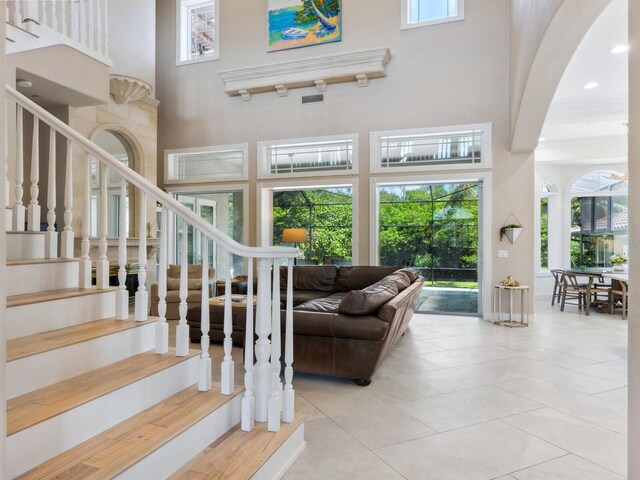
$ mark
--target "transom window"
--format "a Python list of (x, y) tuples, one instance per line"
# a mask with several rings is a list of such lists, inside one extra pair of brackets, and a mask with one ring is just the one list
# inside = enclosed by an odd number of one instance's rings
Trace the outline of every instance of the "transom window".
[(218, 30), (217, 26), (218, 10), (218, 2), (213, 0), (178, 0), (177, 5), (178, 10), (177, 17), (178, 26), (177, 30), (178, 34), (178, 52), (177, 65), (216, 59), (219, 59), (218, 46)]
[(402, 23), (401, 28), (405, 29), (430, 25), (460, 20), (464, 19), (464, 0), (402, 0)]
[(166, 150), (165, 155), (165, 183), (195, 183), (232, 180), (246, 180), (248, 176), (248, 167), (247, 163), (248, 151), (248, 144), (240, 144), (236, 145), (227, 145), (175, 150)]
[(311, 176), (345, 174), (356, 173), (354, 160), (356, 156), (357, 134), (307, 139), (300, 139), (263, 142), (258, 142), (259, 168), (258, 174), (260, 178), (295, 176)]

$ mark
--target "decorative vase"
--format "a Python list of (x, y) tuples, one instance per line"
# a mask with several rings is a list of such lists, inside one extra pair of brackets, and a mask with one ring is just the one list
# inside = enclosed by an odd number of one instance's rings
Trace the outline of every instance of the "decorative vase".
[(617, 264), (613, 266), (612, 269), (614, 271), (622, 272), (625, 271), (625, 266), (621, 264)]

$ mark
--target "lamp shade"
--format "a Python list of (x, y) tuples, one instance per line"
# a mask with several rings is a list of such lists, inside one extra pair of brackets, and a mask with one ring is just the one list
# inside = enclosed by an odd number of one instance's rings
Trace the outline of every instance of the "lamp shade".
[(302, 243), (308, 241), (308, 234), (307, 229), (303, 228), (284, 228), (282, 234), (282, 241), (285, 243)]

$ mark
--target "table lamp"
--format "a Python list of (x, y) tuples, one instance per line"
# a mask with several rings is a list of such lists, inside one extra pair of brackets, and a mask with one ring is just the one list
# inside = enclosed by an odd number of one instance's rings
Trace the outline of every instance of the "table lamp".
[(284, 228), (282, 232), (282, 239), (283, 243), (293, 243), (297, 247), (299, 247), (299, 244), (309, 241), (307, 229), (303, 228)]

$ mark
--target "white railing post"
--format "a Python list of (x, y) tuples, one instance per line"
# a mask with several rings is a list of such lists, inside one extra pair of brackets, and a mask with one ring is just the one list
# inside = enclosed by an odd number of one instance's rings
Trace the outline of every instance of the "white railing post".
[(245, 392), (242, 401), (242, 418), (241, 427), (243, 431), (253, 431), (255, 424), (255, 399), (253, 389), (253, 385), (254, 377), (253, 373), (254, 351), (254, 335), (253, 312), (254, 307), (253, 296), (253, 258), (248, 258), (247, 299), (247, 304), (245, 328), (244, 355), (244, 361), (245, 371), (244, 380)]
[(79, 282), (80, 288), (86, 289), (90, 288), (92, 283), (90, 249), (91, 221), (91, 157), (87, 154), (84, 175), (83, 204), (81, 254)]
[(279, 261), (274, 258), (273, 273), (272, 319), (271, 340), (271, 388), (268, 405), (268, 430), (274, 432), (279, 431), (281, 415), (281, 396), (282, 386), (280, 380), (280, 359), (281, 355), (280, 348), (281, 341), (280, 336), (280, 280)]
[(139, 254), (138, 289), (135, 294), (135, 321), (146, 321), (148, 318), (148, 292), (146, 286), (146, 281), (147, 273), (146, 269), (147, 259), (147, 253), (146, 208), (147, 210), (146, 192), (141, 191), (140, 197), (139, 228)]
[(101, 16), (102, 20), (102, 35), (100, 47), (100, 52), (107, 58), (109, 54), (108, 43), (108, 15), (107, 0), (102, 0), (100, 4), (103, 12)]
[[(156, 324), (156, 338), (155, 353), (160, 354), (166, 354), (168, 351), (168, 326), (166, 318), (167, 266), (167, 209), (163, 206), (161, 211), (160, 234), (159, 267), (158, 290), (158, 313), (159, 317)], [(150, 300), (155, 302), (155, 299)]]
[(127, 275), (126, 270), (127, 258), (126, 235), (126, 218), (127, 220), (126, 209), (127, 183), (125, 178), (121, 177), (119, 205), (119, 221), (118, 244), (118, 262), (119, 266), (118, 273), (118, 282), (119, 280), (118, 290), (116, 293), (116, 319), (123, 320), (128, 320), (129, 316), (129, 293), (126, 287), (126, 279)]
[(34, 116), (32, 146), (31, 169), (30, 177), (31, 181), (30, 191), (31, 199), (27, 209), (27, 227), (28, 231), (40, 231), (40, 216), (41, 210), (38, 202), (39, 190), (38, 181), (39, 183), (39, 119)]
[(285, 354), (284, 358), (285, 362), (284, 376), (285, 380), (284, 390), (282, 394), (282, 421), (289, 423), (293, 421), (295, 408), (295, 392), (292, 385), (293, 373), (292, 362), (293, 364), (293, 274), (294, 262), (292, 258), (288, 258), (288, 264), (286, 309), (285, 330)]
[(210, 391), (212, 382), (212, 361), (209, 355), (209, 347), (210, 343), (209, 332), (210, 326), (209, 303), (209, 262), (208, 237), (203, 233), (201, 233), (203, 246), (202, 253), (202, 267), (201, 320), (201, 353), (199, 363), (199, 378), (198, 387), (199, 391)]
[(64, 197), (64, 229), (61, 235), (61, 252), (60, 257), (68, 259), (73, 258), (74, 254), (74, 234), (72, 226), (73, 215), (72, 211), (73, 205), (73, 175), (72, 152), (72, 142), (67, 138), (67, 144), (65, 170)]
[(108, 245), (107, 241), (108, 221), (108, 192), (107, 188), (108, 178), (108, 169), (105, 163), (99, 162), (100, 180), (100, 196), (98, 216), (98, 229), (99, 245), (98, 259), (96, 262), (96, 285), (98, 289), (107, 289), (109, 286), (109, 263), (107, 255)]
[(176, 356), (184, 356), (188, 355), (189, 347), (189, 330), (186, 318), (188, 307), (187, 303), (188, 289), (188, 267), (187, 263), (188, 235), (188, 225), (186, 221), (182, 220), (183, 235), (182, 248), (179, 264), (180, 268), (180, 285), (179, 296), (180, 300), (179, 309), (179, 322), (176, 328)]
[(260, 258), (258, 262), (258, 291), (256, 317), (256, 333), (258, 337), (255, 348), (257, 362), (255, 368), (255, 390), (256, 402), (255, 417), (256, 421), (263, 422), (267, 421), (268, 402), (268, 398), (271, 391), (271, 368), (269, 362), (270, 350), (271, 304), (271, 259)]
[(56, 131), (50, 126), (49, 149), (48, 182), (47, 193), (47, 231), (45, 235), (45, 258), (49, 259), (57, 257), (57, 246), (58, 234), (55, 229), (56, 215), (55, 211), (56, 205)]
[(26, 208), (23, 204), (24, 159), (23, 128), (23, 110), (22, 106), (17, 105), (16, 126), (16, 146), (15, 181), (15, 200), (13, 210), (13, 231), (25, 231), (25, 216)]
[[(227, 395), (232, 394), (234, 389), (234, 362), (232, 358), (232, 303), (231, 280), (231, 259), (229, 251), (225, 249), (226, 277), (225, 286), (224, 319), (224, 339), (223, 343), (224, 357), (221, 366), (221, 393)], [(208, 250), (208, 246), (206, 243), (203, 248)]]

